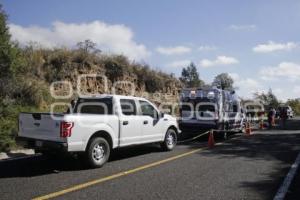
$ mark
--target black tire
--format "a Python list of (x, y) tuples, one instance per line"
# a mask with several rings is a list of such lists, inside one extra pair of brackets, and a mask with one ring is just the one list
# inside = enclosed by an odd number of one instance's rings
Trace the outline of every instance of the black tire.
[(101, 137), (96, 137), (91, 140), (86, 150), (85, 155), (86, 160), (88, 165), (93, 168), (99, 168), (103, 166), (107, 161), (109, 159), (110, 153), (110, 146), (106, 139), (105, 139)]
[(177, 133), (173, 128), (169, 128), (171, 129), (168, 129), (166, 134), (165, 137), (164, 141), (161, 144), (161, 148), (165, 151), (170, 151), (174, 149), (177, 143)]
[(228, 131), (228, 126), (229, 126), (227, 122), (225, 122), (221, 124), (220, 125), (218, 128), (218, 132), (216, 132), (215, 137), (217, 139), (221, 139), (221, 140), (225, 139), (225, 140), (227, 139)]
[(229, 135), (229, 133), (230, 132), (227, 131), (223, 132), (222, 137), (223, 140), (227, 140)]

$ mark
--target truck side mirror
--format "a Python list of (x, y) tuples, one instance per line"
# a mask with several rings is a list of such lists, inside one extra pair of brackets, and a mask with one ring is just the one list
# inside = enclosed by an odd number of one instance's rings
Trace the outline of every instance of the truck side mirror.
[(160, 114), (160, 118), (164, 118), (165, 113), (161, 112)]

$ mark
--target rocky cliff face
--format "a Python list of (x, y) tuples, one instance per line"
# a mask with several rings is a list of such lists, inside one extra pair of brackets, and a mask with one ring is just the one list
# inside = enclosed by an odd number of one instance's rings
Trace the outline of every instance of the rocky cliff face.
[[(172, 75), (151, 69), (148, 65), (129, 61), (126, 57), (119, 55), (107, 55), (97, 54), (80, 50), (61, 49), (51, 50), (37, 49), (24, 50), (28, 65), (28, 73), (32, 79), (39, 83), (50, 86), (50, 91), (56, 102), (62, 100), (61, 96), (67, 97), (64, 101), (83, 95), (94, 94), (112, 94), (131, 95), (145, 97), (151, 101), (158, 104), (162, 103), (176, 103), (178, 98), (178, 92), (182, 86), (180, 81)], [(42, 105), (50, 104), (53, 101), (45, 98)], [(36, 92), (31, 93), (36, 95)]]
[(174, 103), (178, 101), (179, 91), (181, 87), (180, 83), (176, 81), (169, 81), (163, 86), (163, 90), (158, 91), (150, 93), (146, 89), (145, 83), (141, 84), (137, 84), (137, 77), (134, 75), (124, 75), (113, 82), (107, 78), (103, 72), (95, 71), (87, 71), (84, 73), (80, 73), (77, 71), (72, 72), (74, 73), (70, 73), (70, 77), (66, 78), (63, 82), (59, 81), (52, 83), (53, 94), (60, 96), (68, 96), (71, 90), (73, 90), (72, 98), (84, 95), (109, 94), (128, 95), (135, 96), (144, 97), (158, 104), (162, 102), (167, 102)]
[[(44, 68), (43, 76), (49, 79), (48, 81), (51, 86), (53, 94), (57, 95), (68, 96), (72, 90), (72, 98), (82, 95), (99, 94), (114, 94), (140, 96), (144, 97), (157, 104), (163, 103), (174, 103), (178, 101), (178, 92), (182, 86), (181, 82), (177, 79), (170, 75), (150, 69), (149, 67), (134, 63), (130, 63), (125, 57), (99, 57), (91, 63), (86, 61), (82, 64), (75, 63), (71, 56), (69, 55), (70, 58), (58, 59), (59, 62), (53, 62), (53, 60), (58, 58), (46, 58), (42, 68)], [(53, 64), (59, 63), (59, 67)], [(56, 73), (52, 72), (55, 67)]]

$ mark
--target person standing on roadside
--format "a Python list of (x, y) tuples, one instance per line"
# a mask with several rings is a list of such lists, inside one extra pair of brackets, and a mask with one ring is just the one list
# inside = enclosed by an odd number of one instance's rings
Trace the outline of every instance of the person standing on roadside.
[(273, 111), (272, 116), (272, 125), (274, 128), (275, 124), (276, 112), (275, 108), (272, 108), (272, 113)]
[(269, 128), (270, 130), (273, 126), (273, 121), (276, 113), (273, 111), (275, 111), (271, 106), (268, 113), (268, 120)]
[(284, 130), (286, 127), (286, 121), (288, 117), (287, 110), (288, 109), (284, 108), (280, 111), (281, 125), (281, 126)]

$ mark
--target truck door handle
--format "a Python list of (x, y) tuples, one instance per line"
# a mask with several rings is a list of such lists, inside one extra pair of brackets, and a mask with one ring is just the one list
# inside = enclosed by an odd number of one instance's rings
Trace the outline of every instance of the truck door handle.
[(148, 124), (148, 121), (146, 120), (142, 123), (144, 124)]
[(129, 122), (127, 121), (123, 121), (123, 125), (128, 125)]

